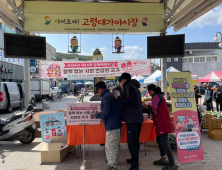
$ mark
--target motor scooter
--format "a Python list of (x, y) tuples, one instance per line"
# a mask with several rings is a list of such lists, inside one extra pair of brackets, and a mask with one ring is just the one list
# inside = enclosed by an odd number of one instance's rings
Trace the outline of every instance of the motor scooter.
[(86, 89), (82, 88), (80, 93), (78, 94), (78, 98), (79, 102), (83, 102), (84, 98), (84, 97), (86, 94), (85, 95), (85, 90)]
[(16, 112), (10, 117), (6, 119), (4, 119), (0, 118), (0, 141), (13, 141), (18, 140), (22, 143), (24, 144), (28, 144), (32, 142), (35, 138), (35, 133), (37, 133), (39, 132), (35, 124), (35, 118), (33, 117), (33, 113), (35, 109), (35, 107), (34, 106), (30, 104), (27, 109), (26, 111), (22, 111)]

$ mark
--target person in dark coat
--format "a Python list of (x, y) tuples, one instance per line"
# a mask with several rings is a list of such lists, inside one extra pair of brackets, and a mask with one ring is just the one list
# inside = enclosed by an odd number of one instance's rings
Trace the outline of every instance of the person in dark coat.
[(213, 91), (209, 85), (207, 85), (207, 89), (205, 91), (205, 98), (207, 109), (207, 111), (211, 111), (210, 110), (214, 111), (212, 102), (213, 92)]
[(217, 84), (216, 89), (214, 92), (214, 95), (213, 95), (216, 101), (216, 104), (217, 112), (219, 112), (219, 105), (220, 107), (220, 112), (222, 112), (222, 91), (221, 93), (220, 88)]
[[(161, 159), (156, 161), (154, 161), (154, 165), (164, 165), (168, 167), (163, 167), (162, 170), (176, 170), (178, 169), (176, 165), (175, 164), (173, 155), (169, 143), (168, 134), (174, 132), (174, 130), (170, 117), (168, 110), (167, 105), (165, 98), (161, 94), (161, 89), (155, 85), (153, 84), (152, 84), (148, 86), (148, 91), (149, 93), (152, 97), (152, 104), (153, 105), (149, 106), (150, 111), (153, 116), (153, 121), (156, 128), (156, 133), (157, 137), (156, 140), (159, 146)], [(169, 162), (167, 162), (165, 155), (167, 155)]]
[(107, 170), (117, 170), (117, 163), (119, 155), (119, 150), (120, 140), (122, 128), (122, 123), (120, 118), (120, 114), (119, 107), (118, 103), (114, 97), (114, 96), (106, 87), (106, 86), (105, 82), (99, 82), (95, 85), (96, 89), (96, 93), (100, 94), (100, 97), (102, 97), (101, 108), (101, 112), (99, 113), (90, 114), (92, 119), (99, 118), (103, 119), (103, 123), (105, 127), (106, 131), (106, 143), (105, 145), (106, 157), (108, 165)]
[(127, 130), (127, 142), (129, 150), (131, 155), (131, 159), (127, 159), (127, 163), (132, 164), (130, 170), (138, 170), (139, 168), (139, 157), (140, 143), (139, 139), (143, 121), (143, 111), (141, 98), (141, 94), (138, 88), (140, 88), (140, 83), (136, 80), (131, 80), (131, 75), (128, 73), (123, 73), (121, 76), (121, 82), (123, 85), (123, 93), (122, 97), (118, 96), (119, 95), (114, 95), (118, 102), (122, 103), (122, 118), (123, 122), (126, 122)]
[(198, 94), (197, 87), (194, 87), (194, 91), (195, 95), (196, 104), (198, 104), (198, 98), (202, 98), (202, 96)]

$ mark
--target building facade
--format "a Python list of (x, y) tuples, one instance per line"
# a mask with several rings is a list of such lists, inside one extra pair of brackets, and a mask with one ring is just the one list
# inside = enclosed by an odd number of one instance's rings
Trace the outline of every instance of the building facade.
[(202, 42), (200, 43), (186, 43), (185, 46), (185, 57), (181, 58), (168, 58), (167, 61), (167, 67), (173, 66), (174, 67), (180, 71), (188, 71), (201, 77), (205, 76), (213, 71), (222, 71), (222, 49), (218, 47), (219, 42)]

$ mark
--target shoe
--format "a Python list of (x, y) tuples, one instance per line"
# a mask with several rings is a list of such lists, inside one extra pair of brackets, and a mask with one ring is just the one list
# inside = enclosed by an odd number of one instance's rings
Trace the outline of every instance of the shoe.
[(128, 170), (139, 170), (139, 167), (136, 167), (132, 165), (130, 169)]
[(168, 167), (163, 167), (162, 170), (178, 170), (177, 166), (166, 166)]
[(132, 159), (128, 159), (125, 161), (129, 164), (132, 164)]
[(156, 165), (162, 165), (167, 166), (168, 164), (168, 162), (164, 162), (161, 158), (160, 160), (154, 161), (153, 164)]

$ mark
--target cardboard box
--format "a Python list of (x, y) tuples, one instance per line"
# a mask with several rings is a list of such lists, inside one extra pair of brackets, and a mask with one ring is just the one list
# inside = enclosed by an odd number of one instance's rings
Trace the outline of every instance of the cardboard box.
[[(67, 137), (65, 136), (51, 136), (50, 139), (51, 139), (51, 143), (49, 143), (43, 142), (38, 145), (34, 148), (31, 150), (40, 151), (41, 151), (41, 163), (58, 163), (62, 162), (62, 161), (69, 151), (69, 146), (67, 146)], [(73, 148), (74, 147), (70, 148), (73, 149)]]
[(204, 120), (202, 126), (202, 128), (206, 129), (214, 127), (213, 126), (211, 118), (210, 120)]
[(213, 128), (220, 129), (221, 129), (221, 124), (213, 124)]
[(212, 118), (212, 122), (213, 126), (214, 124), (221, 125), (221, 119), (219, 118)]
[(202, 126), (203, 129), (208, 129), (214, 127), (212, 126), (214, 125), (210, 124), (207, 125), (203, 123)]
[(207, 125), (213, 124), (212, 120), (210, 119), (208, 120), (204, 120), (203, 123), (205, 123)]
[(222, 140), (222, 129), (220, 129), (210, 128), (208, 132), (208, 137), (214, 140)]
[(212, 116), (211, 114), (206, 114), (203, 118), (203, 120), (211, 120)]

